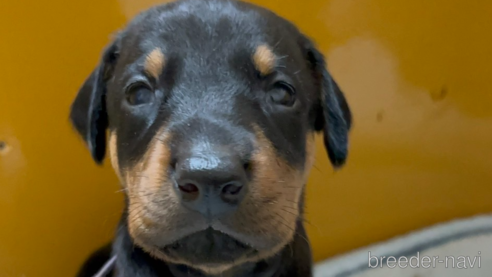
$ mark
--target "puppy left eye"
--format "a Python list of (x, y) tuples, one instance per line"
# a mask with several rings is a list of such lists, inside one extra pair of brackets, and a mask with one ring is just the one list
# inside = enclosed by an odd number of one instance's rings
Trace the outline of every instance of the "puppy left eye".
[(154, 98), (154, 94), (152, 90), (147, 85), (143, 84), (137, 84), (132, 86), (127, 90), (126, 95), (126, 99), (129, 104), (133, 106), (141, 105), (145, 104), (150, 103), (152, 102)]
[(271, 99), (273, 103), (281, 105), (290, 107), (294, 105), (296, 98), (295, 88), (291, 85), (283, 81), (280, 81), (275, 83), (272, 89), (269, 94)]

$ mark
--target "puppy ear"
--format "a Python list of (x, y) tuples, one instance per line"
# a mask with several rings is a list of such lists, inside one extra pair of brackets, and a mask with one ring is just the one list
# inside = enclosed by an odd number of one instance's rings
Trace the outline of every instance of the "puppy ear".
[(341, 89), (328, 72), (323, 54), (319, 52), (310, 40), (303, 38), (303, 42), (305, 51), (305, 56), (317, 82), (317, 88), (319, 92), (319, 105), (316, 117), (315, 128), (316, 131), (323, 131), (324, 139), (324, 143), (330, 160), (335, 169), (344, 165), (348, 155), (348, 138), (352, 123), (352, 116), (349, 106)]
[(78, 133), (85, 141), (91, 153), (92, 157), (97, 164), (101, 164), (104, 158), (106, 150), (106, 130), (108, 126), (108, 118), (106, 110), (106, 85), (108, 81), (112, 76), (117, 57), (117, 51), (116, 42), (106, 48), (98, 66), (93, 71), (85, 81), (79, 91), (71, 106), (70, 117), (70, 121)]

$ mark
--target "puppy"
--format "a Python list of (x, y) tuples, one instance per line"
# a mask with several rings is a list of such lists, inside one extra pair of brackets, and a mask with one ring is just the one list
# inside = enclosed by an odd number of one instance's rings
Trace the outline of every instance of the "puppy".
[[(112, 165), (126, 194), (126, 208), (111, 249), (97, 254), (97, 261), (117, 257), (111, 275), (120, 277), (181, 276), (304, 276), (312, 276), (311, 251), (302, 222), (304, 186), (314, 159), (315, 133), (322, 132), (329, 159), (335, 167), (340, 167), (346, 162), (351, 114), (344, 95), (326, 69), (324, 58), (311, 41), (290, 22), (263, 8), (247, 3), (229, 0), (183, 0), (152, 8), (140, 14), (121, 31), (103, 53), (101, 61), (82, 86), (71, 107), (70, 120), (86, 143), (96, 163), (102, 163), (108, 146)], [(92, 269), (84, 268), (82, 275), (91, 276), (103, 264), (89, 259)]]

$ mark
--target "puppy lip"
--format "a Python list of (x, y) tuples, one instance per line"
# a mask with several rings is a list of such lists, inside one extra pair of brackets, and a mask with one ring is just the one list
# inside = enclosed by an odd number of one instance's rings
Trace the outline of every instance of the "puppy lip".
[(219, 229), (214, 228), (210, 226), (210, 227), (207, 228), (193, 233), (186, 236), (174, 242), (167, 246), (172, 248), (176, 246), (181, 241), (187, 240), (188, 237), (201, 233), (206, 233), (204, 232), (213, 233), (220, 233), (220, 234), (233, 240), (239, 245), (242, 247), (246, 248), (250, 248), (252, 247), (248, 245), (235, 238), (229, 234)]
[(158, 246), (158, 248), (162, 250), (172, 248), (181, 242), (192, 236), (202, 232), (212, 232), (219, 233), (223, 235), (232, 239), (244, 247), (257, 250), (254, 246), (247, 242), (238, 238), (233, 234), (232, 234), (220, 226), (224, 226), (220, 223), (213, 222), (206, 225), (202, 228), (196, 230), (192, 232), (184, 232), (182, 236), (170, 242), (165, 245)]
[[(183, 237), (176, 241), (163, 247), (158, 248), (161, 252), (173, 258), (183, 259), (188, 260), (193, 263), (198, 263), (204, 265), (217, 266), (225, 262), (230, 262), (229, 258), (233, 260), (239, 259), (242, 257), (247, 257), (256, 255), (259, 251), (238, 240), (225, 232), (217, 230), (211, 227), (196, 232)], [(210, 253), (207, 255), (203, 255), (204, 251)], [(194, 254), (190, 254), (189, 250), (193, 250)], [(190, 240), (195, 241), (195, 243), (189, 243)]]
[(228, 236), (257, 251), (262, 251), (271, 247), (271, 241), (267, 240), (261, 241), (257, 241), (258, 237), (254, 237), (245, 233), (235, 231), (235, 230), (222, 222), (216, 221), (210, 226), (215, 230)]
[(257, 250), (253, 245), (248, 242), (241, 239), (237, 237), (233, 234), (229, 232), (228, 232), (223, 228), (219, 227), (222, 225), (219, 223), (215, 223), (217, 224), (212, 224), (210, 228), (211, 229), (222, 234), (230, 237), (238, 242), (243, 245), (249, 248)]

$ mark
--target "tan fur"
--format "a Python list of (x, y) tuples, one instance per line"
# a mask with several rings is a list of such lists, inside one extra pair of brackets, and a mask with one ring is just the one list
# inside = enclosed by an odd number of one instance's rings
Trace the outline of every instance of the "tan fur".
[(253, 181), (249, 185), (249, 191), (244, 200), (234, 215), (224, 220), (223, 224), (238, 234), (244, 234), (251, 237), (261, 237), (265, 242), (265, 247), (253, 256), (245, 256), (235, 261), (217, 265), (199, 265), (170, 257), (155, 247), (156, 241), (162, 236), (179, 234), (184, 225), (183, 220), (189, 217), (189, 211), (183, 208), (166, 173), (170, 160), (170, 151), (168, 146), (171, 136), (163, 127), (150, 144), (148, 150), (142, 158), (136, 165), (125, 171), (125, 181), (128, 185), (127, 190), (129, 198), (129, 210), (128, 223), (130, 234), (138, 245), (153, 256), (168, 262), (184, 264), (210, 274), (221, 274), (235, 266), (248, 262), (254, 262), (271, 257), (293, 240), (299, 214), (298, 205), (308, 173), (314, 161), (314, 136), (311, 132), (306, 139), (306, 158), (304, 168), (295, 168), (288, 164), (283, 158), (278, 156), (273, 146), (259, 126), (254, 125), (255, 135), (255, 151), (252, 156)]
[(238, 265), (248, 262), (256, 262), (271, 257), (283, 249), (293, 239), (298, 217), (298, 207), (302, 191), (315, 157), (315, 150), (314, 133), (309, 133), (306, 138), (306, 158), (303, 170), (293, 168), (284, 160), (276, 154), (272, 144), (265, 136), (260, 127), (255, 125), (256, 143), (256, 151), (252, 159), (255, 178), (252, 184), (250, 193), (233, 219), (246, 222), (236, 222), (235, 227), (239, 229), (244, 225), (245, 229), (240, 232), (250, 233), (251, 229), (257, 229), (256, 231), (263, 235), (267, 233), (277, 238), (278, 242), (275, 246), (260, 251), (257, 255), (244, 257), (233, 262), (215, 267), (201, 266), (180, 260), (170, 259), (159, 253), (155, 253), (156, 256), (172, 262), (184, 264), (201, 270), (209, 274), (220, 274)]
[(121, 184), (124, 185), (121, 172), (119, 166), (117, 150), (117, 138), (116, 131), (111, 131), (109, 137), (109, 148), (110, 158), (111, 164), (114, 170), (114, 171), (119, 179)]
[(262, 75), (267, 75), (271, 73), (275, 67), (276, 59), (275, 55), (268, 45), (261, 45), (259, 46), (258, 46), (253, 56), (253, 61), (256, 68)]
[[(245, 209), (253, 209), (249, 212), (258, 218), (257, 226), (265, 232), (270, 233), (279, 240), (277, 245), (261, 253), (253, 261), (267, 258), (278, 252), (293, 239), (294, 234), (299, 214), (299, 201), (310, 170), (314, 161), (314, 134), (308, 134), (306, 141), (306, 158), (304, 168), (300, 169), (291, 167), (283, 158), (278, 156), (273, 146), (270, 141), (259, 127), (255, 125), (254, 127), (256, 136), (256, 151), (253, 156), (254, 179), (251, 188), (251, 195), (249, 199), (251, 203), (245, 204)], [(259, 203), (265, 203), (261, 209), (257, 209)]]
[[(127, 188), (129, 196), (129, 208), (128, 223), (130, 234), (134, 237), (140, 236), (141, 234), (149, 231), (149, 228), (153, 226), (158, 218), (165, 217), (168, 212), (172, 212), (172, 205), (179, 205), (166, 173), (170, 158), (170, 151), (167, 144), (170, 138), (168, 133), (161, 131), (152, 141), (146, 153), (140, 161), (131, 169), (128, 172), (126, 180), (128, 184)], [(164, 209), (161, 205), (163, 204), (156, 203), (155, 199), (163, 197), (176, 200), (175, 202), (169, 201)]]
[[(180, 220), (186, 216), (186, 211), (182, 209), (179, 200), (167, 175), (167, 168), (170, 163), (170, 150), (168, 145), (172, 135), (166, 131), (166, 127), (163, 126), (149, 144), (148, 149), (141, 159), (136, 162), (131, 168), (125, 168), (124, 173), (124, 181), (127, 185), (126, 191), (129, 200), (128, 207), (128, 217), (127, 221), (129, 233), (134, 240), (136, 244), (140, 246), (147, 252), (154, 255), (158, 251), (153, 247), (154, 239), (164, 233), (178, 233), (183, 226)], [(161, 259), (169, 261), (170, 259), (161, 256)]]
[(165, 65), (165, 57), (161, 50), (162, 49), (156, 48), (150, 52), (147, 56), (145, 62), (144, 67), (147, 73), (151, 75), (153, 77), (157, 79), (162, 72), (163, 69)]

